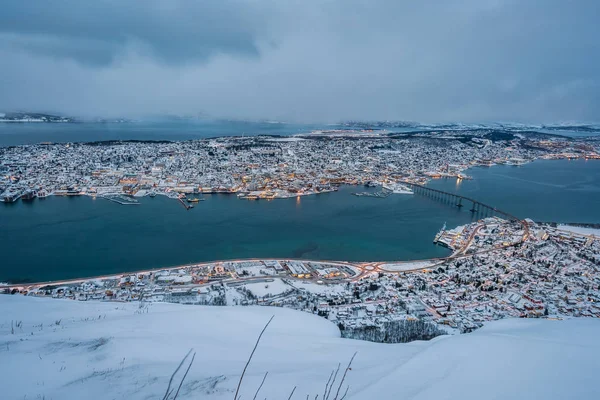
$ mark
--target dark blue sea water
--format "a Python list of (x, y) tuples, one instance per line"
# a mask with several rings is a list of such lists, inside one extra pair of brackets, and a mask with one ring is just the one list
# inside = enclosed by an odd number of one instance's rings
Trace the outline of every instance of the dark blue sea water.
[(442, 179), (430, 181), (429, 186), (434, 188), (471, 197), (521, 218), (531, 218), (537, 221), (547, 221), (581, 223), (600, 223), (600, 160), (539, 160), (523, 166), (502, 166), (472, 168), (467, 173), (475, 179), (461, 181)]
[(286, 135), (291, 135), (299, 133), (307, 133), (317, 129), (333, 129), (340, 126), (335, 125), (301, 124), (216, 120), (171, 120), (167, 121), (157, 121), (114, 123), (0, 123), (0, 146), (41, 143), (46, 141), (55, 142), (85, 142), (111, 140), (169, 140), (173, 141), (198, 139), (222, 136)]
[(387, 198), (357, 197), (350, 194), (358, 188), (342, 187), (339, 192), (289, 199), (249, 201), (239, 199), (233, 195), (209, 195), (192, 210), (186, 211), (178, 201), (162, 197), (144, 198), (139, 206), (124, 206), (102, 199), (53, 197), (28, 203), (0, 204), (0, 255), (0, 281), (35, 281), (155, 268), (198, 261), (258, 257), (284, 257), (338, 260), (392, 260), (436, 257), (448, 255), (448, 250), (432, 244), (432, 238), (446, 220), (450, 226), (471, 222), (471, 215), (430, 199), (396, 194)]
[[(386, 198), (357, 197), (350, 194), (366, 188), (342, 187), (339, 192), (291, 199), (248, 201), (229, 195), (211, 195), (188, 212), (176, 201), (162, 197), (144, 198), (140, 206), (124, 206), (101, 199), (81, 198), (52, 198), (0, 205), (0, 281), (38, 281), (130, 271), (211, 260), (257, 257), (285, 257), (338, 260), (404, 260), (444, 256), (448, 250), (432, 245), (432, 239), (445, 221), (449, 227), (470, 222), (472, 218), (466, 207), (460, 209), (420, 195), (393, 195)], [(600, 223), (600, 161), (539, 161), (519, 167), (505, 166), (472, 169), (468, 172), (475, 178), (471, 181), (433, 180), (430, 186), (467, 195), (523, 218), (528, 217), (543, 221)]]

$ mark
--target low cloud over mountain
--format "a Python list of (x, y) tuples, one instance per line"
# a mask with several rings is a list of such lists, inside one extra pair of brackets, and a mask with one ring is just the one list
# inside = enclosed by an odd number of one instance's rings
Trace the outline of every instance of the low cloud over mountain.
[(200, 2), (188, 0), (122, 2), (113, 0), (78, 1), (72, 0), (33, 2), (4, 0), (0, 17), (0, 110), (49, 110), (84, 116), (138, 116), (163, 113), (195, 113), (199, 111), (220, 116), (310, 121), (334, 121), (342, 119), (405, 119), (425, 121), (469, 121), (514, 120), (522, 121), (597, 120), (600, 107), (600, 25), (596, 20), (600, 7), (598, 1), (586, 0), (570, 3), (554, 0), (454, 0), (448, 1), (334, 0), (324, 1), (226, 0)]

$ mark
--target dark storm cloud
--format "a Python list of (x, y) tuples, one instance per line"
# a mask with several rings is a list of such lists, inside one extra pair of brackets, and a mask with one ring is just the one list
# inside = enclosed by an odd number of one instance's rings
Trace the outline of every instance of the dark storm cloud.
[(241, 1), (222, 0), (218, 1), (170, 0), (119, 1), (115, 0), (47, 0), (39, 1), (3, 0), (0, 14), (0, 33), (12, 35), (12, 44), (25, 50), (50, 56), (71, 58), (80, 62), (96, 65), (110, 64), (129, 45), (139, 46), (138, 50), (150, 52), (152, 56), (162, 61), (176, 63), (190, 61), (201, 61), (218, 52), (227, 52), (257, 56), (257, 49), (254, 42), (260, 23), (260, 15), (256, 14), (257, 9)]
[(3, 1), (0, 21), (0, 108), (48, 109), (83, 115), (131, 115), (206, 112), (216, 115), (240, 117), (330, 121), (342, 119), (406, 119), (426, 121), (469, 121), (514, 120), (522, 121), (600, 120), (600, 27), (596, 20), (600, 12), (600, 1), (584, 0), (569, 3), (557, 0), (449, 0), (445, 1), (361, 0), (131, 1)]

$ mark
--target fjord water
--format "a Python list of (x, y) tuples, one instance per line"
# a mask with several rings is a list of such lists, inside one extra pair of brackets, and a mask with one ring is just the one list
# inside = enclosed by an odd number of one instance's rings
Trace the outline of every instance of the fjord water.
[(0, 281), (35, 281), (97, 275), (213, 260), (262, 257), (284, 257), (339, 260), (394, 260), (446, 256), (449, 250), (431, 244), (433, 237), (445, 220), (450, 226), (469, 222), (472, 216), (432, 200), (403, 195), (394, 195), (386, 198), (356, 197), (350, 193), (367, 188), (342, 187), (338, 192), (298, 198), (254, 201), (242, 200), (233, 195), (209, 195), (192, 210), (186, 211), (177, 201), (160, 196), (141, 199), (141, 205), (121, 205), (102, 199), (53, 197), (28, 203), (20, 201), (0, 207), (1, 222), (0, 245), (3, 261), (0, 265)]
[(539, 160), (519, 167), (503, 165), (472, 168), (466, 172), (475, 179), (461, 181), (442, 179), (431, 181), (427, 186), (473, 198), (521, 218), (530, 218), (537, 221), (548, 222), (581, 223), (600, 224), (600, 160)]
[(270, 122), (262, 122), (227, 120), (169, 120), (117, 123), (0, 123), (0, 146), (6, 146), (52, 142), (62, 143), (69, 142), (84, 142), (118, 140), (163, 140), (174, 141), (189, 140), (227, 136), (290, 135), (309, 132), (318, 129), (331, 129), (340, 127), (335, 125), (301, 124)]
[[(339, 192), (289, 199), (246, 201), (231, 195), (210, 195), (188, 212), (177, 201), (163, 197), (141, 199), (141, 206), (123, 206), (103, 199), (54, 197), (28, 202), (0, 205), (0, 281), (16, 282), (53, 280), (156, 268), (194, 262), (239, 258), (272, 257), (360, 261), (404, 260), (445, 256), (449, 250), (432, 244), (433, 237), (445, 222), (450, 227), (470, 222), (472, 218), (467, 206), (460, 209), (420, 195), (393, 195), (386, 198), (357, 197), (350, 194), (367, 188), (342, 187)], [(433, 180), (430, 186), (474, 198), (523, 218), (528, 217), (543, 221), (600, 223), (600, 161), (549, 161), (541, 160), (521, 167), (499, 166), (468, 170), (474, 180), (458, 182), (453, 179)]]

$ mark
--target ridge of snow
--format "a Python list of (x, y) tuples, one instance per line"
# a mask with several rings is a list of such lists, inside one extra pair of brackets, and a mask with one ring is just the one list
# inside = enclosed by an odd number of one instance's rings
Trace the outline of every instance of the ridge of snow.
[(259, 397), (271, 399), (287, 398), (293, 387), (298, 386), (293, 398), (302, 399), (322, 392), (330, 373), (341, 362), (342, 370), (354, 352), (359, 352), (345, 381), (351, 386), (346, 399), (527, 399), (600, 398), (600, 388), (596, 383), (596, 372), (600, 368), (599, 319), (572, 319), (563, 321), (510, 319), (494, 322), (471, 334), (442, 337), (426, 342), (392, 345), (342, 339), (336, 326), (323, 318), (290, 309), (265, 307), (211, 307), (156, 303), (140, 308), (139, 303), (83, 302), (6, 295), (0, 297), (0, 371), (3, 399), (72, 399), (154, 399), (164, 395), (170, 376), (190, 347), (196, 352), (195, 362), (181, 390), (179, 399), (231, 399), (242, 369), (260, 331), (272, 314), (275, 318), (265, 333), (246, 374), (241, 390), (243, 398), (252, 398), (266, 371), (270, 372)]

